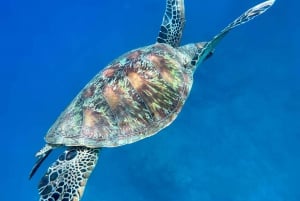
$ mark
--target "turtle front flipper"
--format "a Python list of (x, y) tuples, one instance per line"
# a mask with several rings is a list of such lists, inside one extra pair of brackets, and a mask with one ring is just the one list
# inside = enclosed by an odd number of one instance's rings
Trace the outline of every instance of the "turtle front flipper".
[(206, 43), (203, 47), (199, 48), (198, 52), (197, 52), (190, 63), (194, 66), (200, 64), (214, 49), (218, 43), (222, 40), (227, 33), (234, 28), (247, 22), (260, 15), (270, 8), (273, 4), (274, 4), (275, 0), (268, 0), (266, 1), (261, 3), (251, 8), (245, 12), (226, 27), (210, 41)]
[(40, 196), (40, 201), (58, 200), (63, 201), (79, 201), (83, 194), (87, 181), (95, 166), (97, 162), (99, 151), (99, 149), (94, 149), (83, 147), (70, 147), (61, 155), (59, 157), (48, 169), (47, 173), (43, 176), (39, 184), (38, 188)]
[(158, 43), (165, 43), (170, 45), (174, 47), (178, 47), (182, 36), (182, 32), (184, 27), (185, 21), (185, 17), (184, 0), (167, 0), (166, 7), (166, 8), (161, 26), (159, 34), (157, 40)]

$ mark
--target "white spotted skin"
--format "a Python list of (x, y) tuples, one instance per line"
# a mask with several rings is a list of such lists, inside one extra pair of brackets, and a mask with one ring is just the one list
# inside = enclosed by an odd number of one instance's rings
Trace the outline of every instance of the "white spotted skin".
[(87, 181), (95, 166), (97, 162), (98, 158), (99, 150), (81, 147), (71, 147), (64, 152), (48, 169), (47, 173), (43, 176), (40, 182), (38, 187), (40, 196), (40, 201), (79, 201), (83, 195), (84, 191)]

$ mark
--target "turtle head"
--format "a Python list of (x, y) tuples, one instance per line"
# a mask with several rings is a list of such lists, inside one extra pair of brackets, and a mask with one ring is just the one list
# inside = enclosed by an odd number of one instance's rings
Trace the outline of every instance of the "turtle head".
[(261, 3), (249, 9), (223, 29), (220, 33), (214, 36), (211, 41), (207, 42), (201, 42), (192, 44), (188, 44), (179, 48), (179, 51), (185, 56), (186, 56), (185, 60), (186, 68), (190, 68), (192, 72), (194, 72), (197, 66), (203, 62), (205, 60), (211, 56), (215, 48), (219, 43), (227, 34), (230, 31), (236, 27), (237, 27), (253, 19), (263, 13), (268, 9), (274, 4), (275, 0), (268, 0), (266, 1)]
[(200, 59), (199, 51), (200, 52), (202, 52), (205, 47), (206, 49), (208, 42), (200, 42), (198, 43), (193, 43), (182, 46), (178, 48), (181, 53), (186, 56), (186, 64), (187, 62), (186, 68), (190, 68), (193, 73), (196, 70), (197, 66), (201, 64), (203, 61), (212, 56), (214, 50), (208, 51), (207, 52), (207, 53), (202, 55)]

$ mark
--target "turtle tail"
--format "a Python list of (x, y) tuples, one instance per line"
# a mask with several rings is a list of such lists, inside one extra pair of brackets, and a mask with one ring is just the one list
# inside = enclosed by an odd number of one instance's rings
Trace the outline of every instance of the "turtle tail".
[(193, 58), (191, 62), (192, 66), (195, 66), (199, 64), (211, 54), (216, 46), (224, 37), (228, 32), (234, 28), (243, 24), (249, 21), (265, 12), (267, 10), (274, 4), (275, 0), (268, 0), (266, 1), (261, 3), (251, 8), (245, 12), (226, 27), (210, 41), (205, 44), (204, 46), (199, 46), (202, 47), (198, 49), (198, 51)]
[(83, 195), (84, 191), (87, 181), (95, 166), (97, 162), (100, 149), (95, 149), (83, 147), (70, 147), (49, 167), (47, 172), (41, 179), (38, 188), (40, 196), (40, 201), (58, 200), (63, 201), (79, 201)]

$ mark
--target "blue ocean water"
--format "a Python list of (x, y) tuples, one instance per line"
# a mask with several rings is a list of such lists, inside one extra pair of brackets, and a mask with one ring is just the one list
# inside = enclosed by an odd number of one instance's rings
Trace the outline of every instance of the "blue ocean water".
[[(230, 33), (220, 44), (212, 57), (199, 67), (195, 75), (194, 87), (184, 108), (176, 121), (157, 135), (134, 144), (112, 149), (103, 149), (100, 159), (86, 189), (83, 201), (113, 201), (117, 200), (150, 201), (300, 201), (299, 185), (300, 175), (300, 65), (298, 52), (300, 28), (299, 4), (289, 1), (277, 0), (276, 4), (265, 14)], [(109, 1), (83, 0), (64, 1), (10, 0), (0, 2), (0, 74), (1, 97), (0, 101), (1, 143), (0, 154), (2, 162), (0, 166), (1, 178), (1, 200), (38, 200), (37, 184), (42, 175), (62, 150), (58, 150), (47, 159), (33, 179), (29, 182), (28, 175), (35, 160), (34, 155), (44, 144), (43, 137), (56, 118), (85, 84), (110, 61), (128, 50), (153, 43), (157, 35), (166, 3), (161, 0), (113, 0)], [(186, 26), (182, 42), (186, 43), (209, 40), (233, 19), (260, 1), (220, 0), (216, 2), (199, 0), (186, 0)]]

